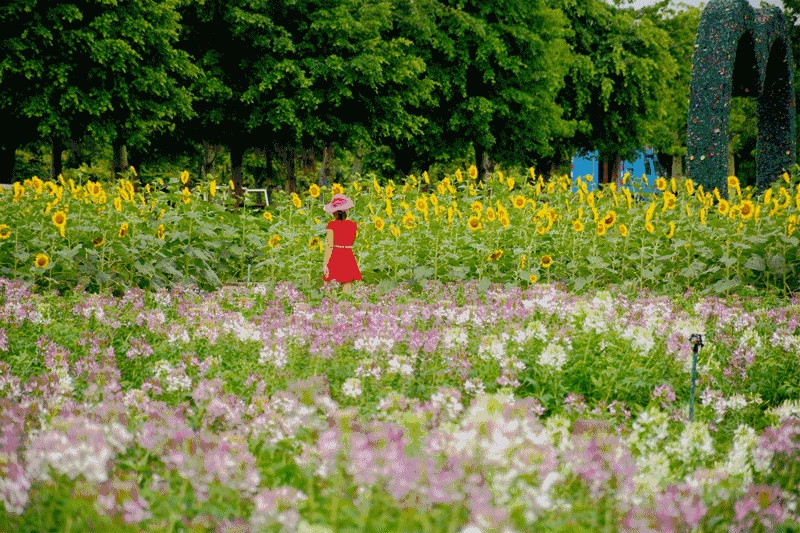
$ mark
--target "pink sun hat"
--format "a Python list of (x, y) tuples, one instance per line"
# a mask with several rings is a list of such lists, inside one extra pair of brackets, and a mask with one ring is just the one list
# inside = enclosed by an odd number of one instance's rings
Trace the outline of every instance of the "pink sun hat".
[(327, 213), (332, 214), (336, 211), (345, 211), (353, 207), (354, 207), (354, 202), (346, 196), (342, 194), (335, 194), (332, 198), (331, 202), (325, 205), (323, 208)]

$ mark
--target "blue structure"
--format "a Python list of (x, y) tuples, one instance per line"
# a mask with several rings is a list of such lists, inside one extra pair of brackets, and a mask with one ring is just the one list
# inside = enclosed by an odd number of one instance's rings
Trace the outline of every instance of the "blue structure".
[[(664, 175), (661, 169), (654, 151), (646, 146), (643, 151), (638, 152), (636, 159), (622, 162), (616, 174), (616, 182), (619, 187), (625, 187), (630, 189), (631, 193), (636, 194), (650, 193), (656, 191), (655, 182), (657, 178)], [(573, 190), (577, 190), (577, 179), (588, 175), (592, 177), (592, 181), (586, 181), (589, 192), (599, 186), (600, 170), (597, 150), (583, 155), (577, 155), (572, 159), (571, 176), (573, 184)], [(625, 185), (621, 184), (625, 173), (629, 174)]]

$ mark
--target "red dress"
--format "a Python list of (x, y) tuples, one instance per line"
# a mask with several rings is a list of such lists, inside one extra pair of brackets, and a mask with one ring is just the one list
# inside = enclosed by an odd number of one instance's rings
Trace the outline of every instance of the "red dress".
[(334, 239), (334, 245), (331, 256), (328, 262), (329, 277), (322, 276), (324, 281), (336, 281), (342, 283), (350, 282), (356, 280), (361, 280), (362, 276), (355, 259), (352, 248), (357, 232), (357, 225), (354, 221), (346, 220), (332, 220), (327, 225), (327, 229), (333, 230)]

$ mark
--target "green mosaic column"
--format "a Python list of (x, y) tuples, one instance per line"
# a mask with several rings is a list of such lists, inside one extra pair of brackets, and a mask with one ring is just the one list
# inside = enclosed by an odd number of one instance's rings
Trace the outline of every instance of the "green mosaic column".
[(793, 60), (787, 22), (783, 13), (777, 6), (766, 6), (756, 12), (756, 52), (762, 89), (758, 99), (757, 112), (758, 133), (756, 151), (757, 186), (762, 187), (768, 186), (787, 169), (794, 164), (796, 152), (796, 111), (793, 81)]
[(773, 5), (755, 11), (746, 0), (711, 0), (702, 13), (694, 50), (687, 129), (687, 175), (708, 190), (716, 188), (726, 192), (730, 105), (733, 96), (757, 97), (757, 121), (759, 130), (756, 153), (757, 183), (763, 187), (770, 183), (794, 162), (795, 113), (791, 49), (787, 23), (782, 11)]

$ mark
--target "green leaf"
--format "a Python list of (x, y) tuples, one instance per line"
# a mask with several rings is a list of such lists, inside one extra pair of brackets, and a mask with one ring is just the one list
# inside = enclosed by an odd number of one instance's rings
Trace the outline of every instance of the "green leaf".
[(484, 293), (488, 290), (491, 285), (491, 280), (488, 278), (483, 277), (480, 281), (478, 286), (478, 290), (480, 293)]
[(735, 279), (723, 279), (716, 282), (711, 288), (718, 294), (726, 292), (736, 287), (740, 284), (739, 280)]
[(752, 270), (761, 271), (765, 271), (766, 265), (764, 259), (760, 256), (754, 253), (744, 264), (743, 266)]
[(434, 274), (434, 268), (426, 266), (419, 266), (414, 269), (414, 275), (416, 279), (427, 279)]

